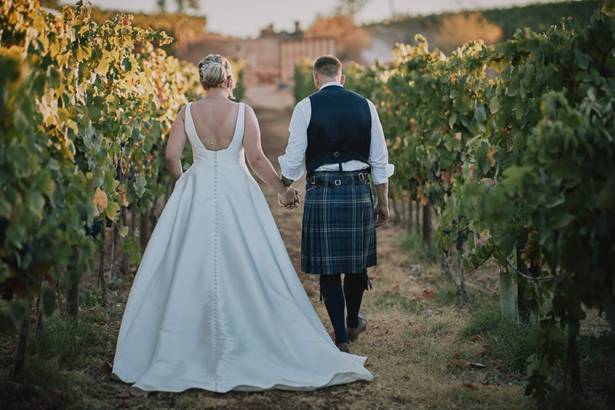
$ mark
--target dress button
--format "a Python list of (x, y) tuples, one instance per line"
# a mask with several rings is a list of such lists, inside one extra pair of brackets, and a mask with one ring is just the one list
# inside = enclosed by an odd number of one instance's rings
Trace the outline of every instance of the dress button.
[(340, 153), (336, 151), (336, 152), (333, 153), (333, 155), (336, 159), (337, 158), (340, 156)]

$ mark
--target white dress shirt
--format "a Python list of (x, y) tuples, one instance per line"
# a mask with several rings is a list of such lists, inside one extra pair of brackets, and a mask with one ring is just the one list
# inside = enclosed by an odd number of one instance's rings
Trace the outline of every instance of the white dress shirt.
[[(311, 112), (311, 103), (309, 97), (305, 97), (294, 107), (289, 127), (289, 139), (285, 154), (278, 158), (282, 175), (287, 178), (294, 181), (298, 180), (304, 173), (304, 163), (307, 146), (307, 129), (310, 122)], [(394, 173), (394, 166), (388, 163), (388, 153), (383, 130), (375, 105), (367, 99), (371, 115), (371, 132), (370, 151), (368, 160), (369, 164), (358, 160), (350, 160), (342, 163), (342, 171), (354, 171), (368, 168), (371, 164), (371, 174), (375, 184), (379, 185), (387, 182), (389, 177)], [(339, 171), (339, 164), (327, 164), (319, 166), (315, 171)], [(343, 86), (337, 80), (323, 84), (320, 89), (332, 85)]]

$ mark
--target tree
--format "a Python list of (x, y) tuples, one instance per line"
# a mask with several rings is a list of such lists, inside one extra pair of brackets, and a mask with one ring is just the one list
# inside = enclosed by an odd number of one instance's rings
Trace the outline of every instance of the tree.
[[(199, 0), (176, 0), (177, 8), (177, 12), (182, 13), (187, 8), (197, 10), (200, 8)], [(158, 9), (162, 12), (166, 12), (166, 0), (157, 0)]]
[(469, 13), (465, 13), (447, 14), (443, 16), (438, 34), (438, 39), (443, 49), (447, 51), (454, 49), (460, 45), (473, 40), (481, 39), (487, 44), (493, 44), (498, 42), (503, 36), (503, 31), (499, 26), (489, 21), (479, 12), (473, 12)]
[(354, 24), (352, 17), (345, 15), (336, 15), (336, 16), (320, 18), (306, 31), (305, 38), (330, 37), (336, 39), (337, 56), (342, 60), (353, 60), (357, 61), (361, 59), (361, 53), (363, 49), (369, 45), (370, 37), (366, 31)]
[(369, 0), (338, 0), (337, 14), (340, 14), (350, 16), (354, 16), (367, 4)]

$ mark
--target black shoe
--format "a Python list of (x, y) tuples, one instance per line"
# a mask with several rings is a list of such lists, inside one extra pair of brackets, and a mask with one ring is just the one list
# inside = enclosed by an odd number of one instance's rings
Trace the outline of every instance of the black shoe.
[(350, 353), (349, 343), (345, 342), (341, 342), (343, 343), (338, 343), (336, 344), (339, 350), (343, 352)]
[(367, 329), (367, 319), (365, 319), (360, 313), (358, 317), (359, 322), (358, 326), (353, 328), (348, 327), (347, 329), (347, 333), (350, 341), (353, 342), (357, 340), (358, 340), (359, 335)]

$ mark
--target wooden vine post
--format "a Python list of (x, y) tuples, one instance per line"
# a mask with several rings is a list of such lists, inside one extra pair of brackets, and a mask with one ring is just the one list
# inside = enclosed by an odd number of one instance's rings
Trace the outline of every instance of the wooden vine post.
[(506, 320), (509, 320), (518, 323), (519, 319), (518, 304), (517, 299), (518, 295), (517, 290), (517, 275), (509, 269), (501, 268), (499, 274), (499, 293), (500, 309), (502, 317)]
[(432, 253), (432, 235), (433, 237), (432, 217), (431, 206), (429, 202), (422, 207), (422, 238), (427, 250), (427, 252), (430, 256)]

